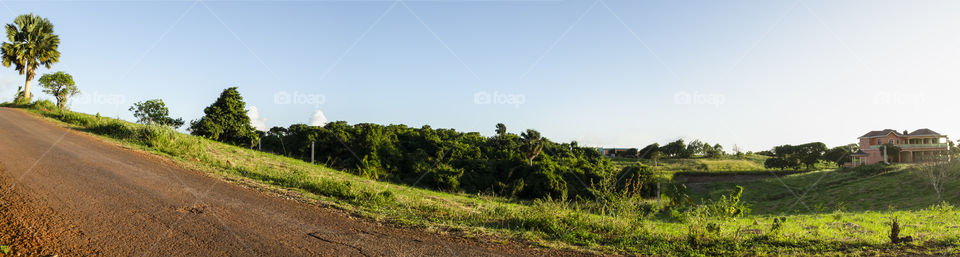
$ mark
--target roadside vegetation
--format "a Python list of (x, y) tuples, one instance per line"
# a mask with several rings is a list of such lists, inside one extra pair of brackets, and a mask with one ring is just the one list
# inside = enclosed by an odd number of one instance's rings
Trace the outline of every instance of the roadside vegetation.
[[(647, 165), (630, 166), (617, 174), (628, 178), (629, 183), (610, 181), (598, 190), (595, 198), (581, 200), (559, 199), (548, 196), (530, 200), (484, 193), (445, 192), (414, 187), (395, 182), (374, 180), (360, 174), (332, 169), (297, 159), (235, 146), (176, 132), (172, 128), (158, 125), (136, 124), (110, 118), (61, 110), (50, 101), (37, 101), (28, 105), (8, 104), (60, 122), (71, 128), (107, 137), (111, 141), (169, 157), (184, 166), (228, 179), (263, 184), (270, 188), (298, 191), (304, 197), (369, 218), (394, 224), (477, 236), (519, 240), (549, 247), (568, 247), (593, 251), (672, 256), (749, 255), (753, 256), (802, 255), (817, 253), (836, 256), (882, 254), (957, 254), (960, 246), (960, 209), (948, 204), (936, 204), (935, 199), (918, 199), (877, 195), (882, 186), (891, 187), (906, 178), (915, 178), (917, 191), (923, 188), (921, 167), (884, 166), (880, 171), (840, 170), (820, 171), (782, 177), (795, 191), (811, 191), (811, 197), (803, 199), (808, 206), (824, 206), (809, 212), (804, 208), (778, 208), (791, 202), (774, 180), (712, 186), (707, 197), (685, 195), (682, 185), (664, 186), (661, 205), (645, 195), (644, 178), (653, 172)], [(890, 235), (893, 217), (897, 219), (899, 237), (912, 236), (911, 242), (890, 243)], [(956, 192), (949, 189), (960, 181), (947, 177), (945, 202), (956, 202)], [(871, 195), (872, 206), (854, 205), (863, 195)], [(818, 185), (806, 184), (822, 174), (826, 174)], [(861, 186), (841, 186), (855, 183), (878, 183)], [(843, 204), (828, 204), (841, 199), (846, 199)], [(913, 194), (928, 196), (932, 191)], [(959, 171), (955, 165), (946, 169)]]
[[(32, 98), (30, 83), (40, 65), (48, 68), (59, 60), (58, 39), (49, 20), (31, 14), (18, 16), (7, 28), (7, 41), (0, 45), (3, 66), (14, 66), (27, 80), (12, 102), (0, 106), (23, 109), (69, 128), (99, 136), (117, 144), (168, 157), (180, 165), (249, 186), (276, 192), (293, 192), (299, 197), (381, 222), (499, 240), (518, 240), (548, 247), (567, 247), (588, 251), (665, 256), (759, 256), (960, 254), (960, 209), (952, 205), (960, 201), (960, 163), (951, 162), (923, 165), (880, 165), (838, 169), (857, 148), (850, 145), (829, 148), (821, 142), (778, 146), (768, 151), (743, 153), (735, 146), (729, 154), (719, 144), (682, 140), (618, 152), (610, 159), (594, 148), (581, 146), (576, 142), (554, 142), (532, 129), (510, 134), (505, 124), (496, 124), (494, 136), (453, 130), (338, 121), (319, 126), (299, 124), (262, 131), (252, 128), (242, 96), (236, 87), (226, 89), (204, 112), (204, 117), (189, 122), (189, 135), (174, 130), (187, 123), (181, 118), (172, 118), (162, 99), (147, 100), (130, 107), (138, 123), (70, 111), (68, 99), (80, 91), (69, 74), (62, 72), (41, 75), (39, 83), (57, 102)], [(702, 187), (690, 190), (685, 176), (767, 175), (750, 181), (699, 183)], [(0, 253), (10, 253), (9, 242), (0, 242)]]

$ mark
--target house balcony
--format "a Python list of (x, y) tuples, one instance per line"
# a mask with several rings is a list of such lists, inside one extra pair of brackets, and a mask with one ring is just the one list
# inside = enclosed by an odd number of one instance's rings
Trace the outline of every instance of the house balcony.
[[(948, 144), (942, 143), (939, 143), (935, 144), (897, 144), (900, 148), (904, 150), (919, 149), (923, 149), (940, 148), (944, 149), (944, 150), (948, 148)], [(883, 147), (882, 145), (873, 145), (869, 147), (871, 148), (869, 149), (879, 149)]]

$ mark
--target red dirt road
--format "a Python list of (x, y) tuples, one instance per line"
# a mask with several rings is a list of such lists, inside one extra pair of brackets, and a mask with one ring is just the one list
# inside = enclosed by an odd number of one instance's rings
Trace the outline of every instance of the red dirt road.
[(367, 220), (353, 218), (339, 211), (272, 196), (211, 177), (196, 171), (183, 169), (162, 158), (120, 147), (39, 119), (20, 110), (0, 107), (0, 245), (12, 245), (14, 252), (27, 255), (184, 256), (481, 256), (521, 255), (536, 256), (581, 255), (581, 253), (533, 248), (517, 243), (500, 244), (378, 224)]

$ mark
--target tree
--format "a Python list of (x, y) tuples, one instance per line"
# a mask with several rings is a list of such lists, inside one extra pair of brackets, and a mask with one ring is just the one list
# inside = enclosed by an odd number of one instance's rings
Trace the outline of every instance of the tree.
[(254, 129), (250, 123), (250, 119), (247, 115), (244, 102), (236, 87), (231, 87), (223, 91), (218, 99), (211, 105), (204, 109), (205, 116), (198, 120), (192, 121), (189, 129), (193, 135), (202, 136), (214, 140), (245, 147), (251, 147), (257, 145), (259, 138)]
[(799, 162), (807, 167), (807, 169), (812, 169), (822, 158), (824, 153), (827, 149), (826, 144), (819, 142), (814, 142), (796, 146), (797, 153), (795, 157)]
[(45, 74), (40, 77), (39, 81), (39, 85), (43, 88), (43, 92), (53, 95), (56, 99), (58, 108), (63, 109), (67, 103), (67, 98), (75, 95), (79, 92), (71, 75), (61, 71), (51, 74)]
[(683, 139), (679, 139), (675, 141), (667, 144), (660, 149), (665, 155), (672, 157), (681, 157), (679, 158), (690, 157), (687, 155), (686, 146)]
[(662, 158), (663, 154), (659, 151), (658, 150), (648, 155), (651, 157), (649, 158), (653, 160), (654, 164), (653, 166), (658, 166), (657, 161)]
[(655, 143), (648, 145), (638, 151), (638, 158), (643, 158), (641, 159), (650, 158), (652, 157), (650, 155), (654, 152), (658, 152), (660, 147), (658, 143)]
[(937, 196), (937, 203), (942, 203), (942, 194), (945, 187), (945, 183), (950, 180), (958, 174), (958, 170), (960, 170), (960, 162), (955, 161), (944, 164), (940, 164), (923, 167), (919, 173), (919, 175), (930, 183)]
[(502, 123), (498, 123), (496, 126), (496, 133), (498, 136), (502, 136), (506, 135), (507, 131), (506, 126)]
[(830, 149), (823, 155), (822, 160), (831, 162), (835, 163), (838, 167), (842, 166), (844, 163), (852, 161), (851, 154), (855, 153), (850, 149), (849, 145), (845, 146), (838, 146)]
[(529, 166), (533, 166), (533, 160), (541, 153), (544, 146), (543, 139), (538, 131), (531, 129), (529, 129), (521, 134), (521, 138), (523, 143), (523, 149), (526, 155), (528, 162)]
[(687, 155), (684, 157), (689, 157), (695, 155), (702, 155), (706, 149), (706, 147), (709, 147), (709, 144), (707, 144), (698, 139), (696, 139), (689, 143), (686, 147), (684, 155)]
[(36, 69), (42, 65), (48, 69), (53, 64), (59, 61), (60, 53), (58, 49), (60, 41), (59, 36), (54, 34), (53, 25), (48, 19), (31, 14), (24, 14), (15, 18), (13, 24), (6, 24), (6, 29), (7, 39), (11, 42), (5, 42), (0, 45), (0, 52), (2, 52), (2, 63), (4, 67), (9, 67), (14, 64), (16, 70), (22, 75), (26, 76), (23, 99), (28, 100), (32, 97), (30, 83), (36, 73)]
[(134, 117), (138, 118), (137, 122), (144, 124), (154, 124), (166, 126), (170, 126), (174, 128), (178, 128), (184, 124), (183, 118), (178, 118), (176, 119), (169, 117), (169, 111), (162, 99), (154, 99), (142, 102), (138, 102), (129, 108), (130, 111), (134, 112)]
[(900, 162), (900, 154), (902, 151), (901, 147), (891, 143), (885, 143), (887, 144), (883, 144), (881, 150), (881, 154), (884, 154), (884, 150), (885, 152), (885, 162), (891, 162), (895, 157), (896, 161), (896, 162)]

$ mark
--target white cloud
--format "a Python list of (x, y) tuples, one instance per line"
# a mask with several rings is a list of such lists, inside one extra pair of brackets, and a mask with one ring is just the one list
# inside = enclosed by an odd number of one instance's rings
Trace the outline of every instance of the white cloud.
[(311, 126), (324, 126), (328, 121), (324, 114), (321, 110), (316, 110), (313, 114), (310, 123)]
[(265, 117), (261, 117), (259, 113), (258, 108), (255, 106), (251, 106), (247, 114), (250, 117), (251, 125), (257, 129), (262, 131), (266, 131), (267, 129), (266, 123), (267, 119)]

